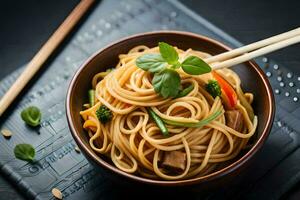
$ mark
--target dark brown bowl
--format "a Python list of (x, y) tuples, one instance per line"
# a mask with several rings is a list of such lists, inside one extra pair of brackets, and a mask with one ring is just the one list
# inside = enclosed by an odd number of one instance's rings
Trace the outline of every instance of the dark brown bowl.
[(263, 72), (256, 63), (252, 61), (242, 64), (238, 67), (232, 68), (237, 72), (241, 78), (244, 91), (248, 91), (254, 93), (254, 100), (253, 104), (254, 110), (259, 120), (254, 144), (250, 150), (246, 152), (231, 164), (224, 168), (211, 174), (201, 177), (184, 180), (169, 181), (159, 180), (154, 180), (127, 173), (120, 170), (110, 163), (103, 159), (90, 148), (87, 135), (82, 127), (83, 122), (79, 113), (84, 103), (88, 102), (87, 92), (90, 88), (92, 78), (96, 73), (116, 65), (118, 61), (118, 54), (126, 53), (133, 47), (139, 45), (145, 45), (151, 47), (157, 46), (158, 42), (163, 41), (182, 49), (186, 49), (190, 48), (207, 52), (214, 55), (230, 50), (230, 48), (212, 39), (199, 35), (187, 32), (169, 31), (161, 31), (159, 32), (152, 32), (135, 35), (116, 42), (100, 50), (88, 59), (79, 69), (75, 74), (70, 84), (67, 95), (66, 104), (66, 110), (69, 127), (73, 136), (79, 147), (91, 163), (107, 175), (122, 180), (148, 184), (156, 186), (174, 186), (205, 185), (207, 186), (214, 185), (218, 182), (223, 182), (236, 176), (248, 164), (250, 160), (262, 146), (268, 137), (273, 121), (275, 107), (273, 94), (269, 83)]

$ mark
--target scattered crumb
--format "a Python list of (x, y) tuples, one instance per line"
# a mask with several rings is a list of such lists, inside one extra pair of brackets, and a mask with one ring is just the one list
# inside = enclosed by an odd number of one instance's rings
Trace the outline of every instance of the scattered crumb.
[(12, 132), (10, 130), (6, 129), (2, 129), (1, 132), (4, 137), (8, 139), (9, 138), (12, 136)]
[(75, 149), (76, 152), (79, 153), (81, 152), (78, 146), (76, 146)]
[(90, 108), (90, 104), (84, 104), (83, 107), (87, 109)]
[(61, 200), (63, 198), (62, 195), (61, 191), (59, 189), (55, 188), (53, 188), (52, 191), (53, 196), (56, 198)]

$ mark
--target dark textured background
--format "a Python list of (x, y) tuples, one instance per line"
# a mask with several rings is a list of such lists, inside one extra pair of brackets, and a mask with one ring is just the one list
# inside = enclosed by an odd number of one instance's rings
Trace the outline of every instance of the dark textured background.
[[(0, 80), (2, 78), (30, 60), (37, 51), (63, 20), (78, 2), (78, 0), (42, 0), (29, 0), (25, 1), (7, 0), (0, 0)], [(182, 0), (182, 2), (243, 43), (248, 43), (298, 27), (300, 24), (300, 0), (288, 0), (284, 1), (280, 0), (205, 0)], [(300, 67), (300, 49), (298, 44), (294, 46), (271, 54), (268, 56), (288, 67), (293, 71), (299, 71)], [(23, 199), (4, 178), (0, 176), (0, 199)], [(300, 184), (289, 192), (283, 199), (300, 199)]]

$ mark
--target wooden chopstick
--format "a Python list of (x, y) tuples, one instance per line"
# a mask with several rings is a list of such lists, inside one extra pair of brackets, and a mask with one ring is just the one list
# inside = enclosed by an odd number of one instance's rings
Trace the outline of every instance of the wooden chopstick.
[(42, 66), (49, 57), (73, 28), (78, 22), (95, 1), (96, 0), (82, 0), (73, 10), (70, 14), (58, 28), (54, 33), (42, 47), (39, 51), (28, 64), (25, 69), (15, 82), (9, 89), (5, 94), (0, 101), (0, 116), (1, 116), (18, 95), (21, 91), (36, 73)]
[(255, 58), (269, 53), (288, 46), (295, 44), (300, 42), (300, 35), (299, 35), (292, 38), (276, 43), (270, 45), (248, 53), (242, 55), (228, 60), (222, 62), (216, 63), (211, 64), (212, 69), (215, 69), (213, 70), (224, 68), (233, 66), (250, 60)]
[(208, 63), (219, 62), (226, 60), (244, 53), (246, 53), (265, 46), (281, 41), (287, 39), (291, 38), (295, 36), (300, 35), (300, 28), (297, 28), (290, 31), (265, 39), (258, 41), (242, 47), (220, 54), (216, 55), (217, 56), (210, 57), (204, 60)]
[(206, 63), (210, 64), (213, 70), (229, 67), (248, 61), (252, 59), (283, 48), (300, 42), (300, 28), (298, 28), (293, 30), (265, 39), (239, 48), (204, 59)]

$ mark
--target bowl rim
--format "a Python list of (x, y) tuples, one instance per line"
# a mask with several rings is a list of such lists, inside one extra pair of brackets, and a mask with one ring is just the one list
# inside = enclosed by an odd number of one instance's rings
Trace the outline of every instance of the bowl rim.
[(68, 87), (66, 102), (66, 115), (69, 128), (73, 137), (80, 149), (84, 151), (96, 164), (119, 175), (135, 181), (152, 185), (167, 186), (194, 185), (198, 183), (211, 181), (222, 177), (231, 173), (241, 167), (246, 162), (251, 159), (262, 146), (266, 140), (271, 130), (275, 112), (275, 101), (271, 86), (266, 76), (260, 67), (253, 60), (245, 62), (255, 70), (259, 77), (262, 80), (267, 92), (269, 106), (268, 110), (270, 111), (267, 117), (267, 125), (263, 129), (262, 134), (251, 148), (250, 150), (237, 160), (229, 165), (217, 171), (201, 177), (196, 177), (188, 179), (178, 180), (157, 180), (143, 177), (127, 173), (121, 170), (104, 160), (94, 152), (88, 148), (80, 138), (78, 133), (76, 132), (70, 108), (70, 101), (74, 86), (78, 77), (83, 69), (91, 62), (95, 59), (97, 55), (115, 46), (132, 39), (141, 38), (147, 36), (163, 34), (180, 35), (198, 39), (205, 40), (227, 50), (231, 50), (231, 48), (216, 40), (202, 35), (190, 32), (182, 31), (166, 30), (168, 31), (155, 31), (136, 34), (123, 38), (109, 44), (97, 51), (86, 60), (78, 69), (73, 76)]

